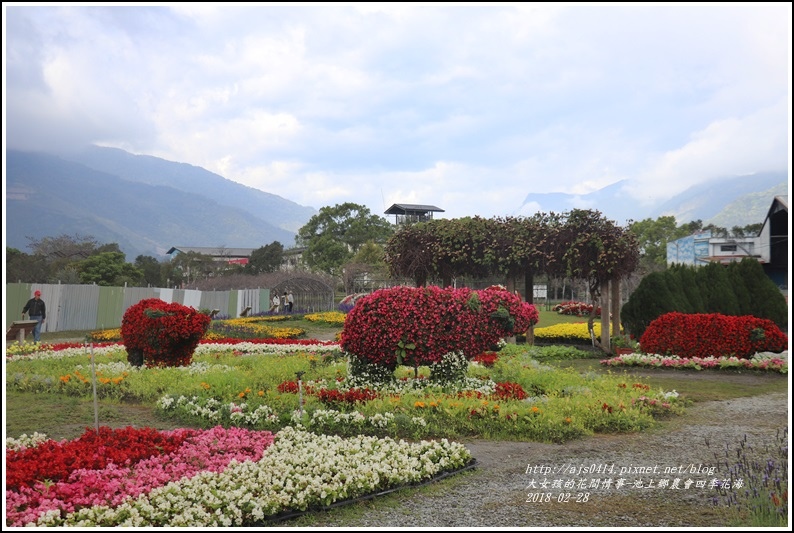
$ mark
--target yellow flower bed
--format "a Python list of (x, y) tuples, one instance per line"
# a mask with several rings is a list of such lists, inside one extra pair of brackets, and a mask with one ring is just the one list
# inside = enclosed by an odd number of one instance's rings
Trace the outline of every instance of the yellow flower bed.
[(262, 330), (256, 329), (263, 332), (262, 337), (282, 339), (292, 338), (292, 339), (300, 337), (306, 333), (303, 329), (294, 327), (284, 328), (276, 328), (265, 326), (261, 326)]
[[(239, 332), (244, 332), (252, 337), (263, 338), (271, 338), (282, 339), (297, 338), (307, 333), (303, 329), (295, 327), (276, 327), (266, 324), (266, 322), (276, 322), (289, 320), (289, 317), (247, 317), (216, 321), (210, 326), (211, 330), (206, 334), (204, 338), (216, 340), (228, 337), (229, 335), (224, 333), (224, 327), (230, 327)], [(237, 336), (233, 334), (230, 336)]]
[(89, 335), (89, 340), (97, 342), (114, 342), (121, 341), (121, 328), (116, 328), (114, 329), (108, 329), (104, 330), (92, 331)]
[[(561, 323), (556, 325), (534, 329), (534, 337), (539, 340), (550, 341), (565, 339), (587, 342), (591, 340), (589, 335), (587, 323)], [(601, 334), (601, 327), (600, 322), (594, 322), (594, 334), (599, 338)]]
[(343, 326), (346, 318), (346, 314), (339, 311), (332, 311), (326, 312), (308, 314), (304, 316), (305, 319), (312, 322), (324, 322), (336, 326)]
[(13, 344), (9, 343), (6, 344), (6, 357), (17, 355), (26, 355), (48, 349), (49, 345), (41, 343), (36, 343), (32, 341), (25, 341), (22, 343), (14, 342)]

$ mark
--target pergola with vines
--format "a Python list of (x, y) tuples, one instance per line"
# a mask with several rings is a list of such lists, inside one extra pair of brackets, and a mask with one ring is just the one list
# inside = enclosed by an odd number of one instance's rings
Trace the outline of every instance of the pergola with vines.
[[(417, 286), (425, 286), (429, 280), (439, 280), (441, 286), (449, 286), (453, 278), (463, 276), (478, 278), (501, 275), (508, 290), (514, 291), (517, 279), (523, 275), (526, 301), (533, 304), (534, 275), (544, 274), (551, 278), (579, 279), (586, 281), (594, 306), (588, 324), (592, 335), (596, 304), (600, 301), (602, 312), (602, 331), (600, 341), (594, 338), (594, 343), (608, 351), (610, 344), (610, 315), (612, 316), (611, 331), (620, 331), (620, 280), (632, 273), (639, 265), (639, 245), (633, 233), (602, 216), (599, 211), (576, 209), (564, 214), (540, 213), (530, 217), (440, 219), (403, 227), (386, 243), (385, 258), (392, 276), (412, 278)], [(603, 291), (608, 293), (610, 298), (602, 298)]]

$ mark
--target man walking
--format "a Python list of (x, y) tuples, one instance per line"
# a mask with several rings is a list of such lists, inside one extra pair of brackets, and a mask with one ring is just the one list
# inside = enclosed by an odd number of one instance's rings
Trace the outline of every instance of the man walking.
[(46, 318), (46, 307), (44, 301), (40, 299), (41, 291), (37, 290), (34, 293), (34, 298), (32, 298), (27, 302), (22, 311), (22, 318), (27, 312), (30, 320), (36, 320), (37, 322), (33, 330), (34, 340), (35, 344), (40, 342), (40, 333), (42, 324)]

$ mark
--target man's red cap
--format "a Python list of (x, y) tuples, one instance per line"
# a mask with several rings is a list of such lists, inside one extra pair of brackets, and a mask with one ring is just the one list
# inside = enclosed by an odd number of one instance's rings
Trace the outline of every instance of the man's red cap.
[(39, 296), (41, 295), (41, 291), (37, 290), (34, 292), (34, 296)]

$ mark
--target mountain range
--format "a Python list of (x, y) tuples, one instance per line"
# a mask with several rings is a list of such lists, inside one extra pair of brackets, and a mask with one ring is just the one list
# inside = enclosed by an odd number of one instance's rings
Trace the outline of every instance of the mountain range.
[(67, 234), (93, 237), (100, 243), (118, 243), (130, 262), (138, 255), (150, 255), (161, 259), (172, 246), (189, 246), (257, 248), (278, 241), (286, 248), (293, 246), (297, 232), (317, 211), (278, 196), (234, 182), (202, 168), (111, 148), (92, 147), (78, 153), (59, 155), (8, 150), (6, 154), (6, 245), (27, 252), (30, 240)]
[(656, 219), (662, 216), (674, 216), (679, 225), (700, 219), (705, 226), (711, 224), (728, 229), (764, 222), (765, 218), (775, 196), (789, 197), (789, 178), (787, 173), (766, 172), (746, 176), (728, 177), (708, 181), (693, 186), (660, 205), (645, 209), (637, 203), (627, 199), (622, 190), (627, 180), (620, 181), (586, 195), (578, 195), (562, 193), (529, 193), (516, 213), (526, 215), (538, 212), (565, 212), (575, 208), (597, 209), (607, 218), (623, 225), (633, 220)]
[[(282, 197), (240, 184), (199, 167), (144, 155), (135, 155), (119, 149), (94, 146), (75, 153), (59, 155), (11, 150), (6, 151), (5, 245), (28, 253), (30, 241), (67, 234), (94, 237), (100, 244), (117, 242), (130, 262), (139, 255), (150, 255), (162, 259), (172, 246), (190, 246), (256, 248), (278, 241), (287, 248), (294, 246), (296, 232), (318, 211), (312, 207), (303, 206)], [(598, 209), (608, 218), (622, 224), (635, 220), (671, 215), (681, 224), (694, 220), (727, 228), (763, 222), (774, 196), (789, 196), (788, 175), (784, 173), (766, 173), (718, 180), (695, 186), (645, 213), (635, 202), (626, 201), (621, 193), (622, 183), (616, 183), (588, 195), (575, 195), (562, 193), (529, 194), (514, 213), (527, 215), (538, 211), (563, 213), (577, 206)]]

